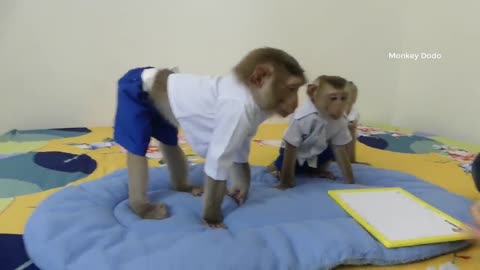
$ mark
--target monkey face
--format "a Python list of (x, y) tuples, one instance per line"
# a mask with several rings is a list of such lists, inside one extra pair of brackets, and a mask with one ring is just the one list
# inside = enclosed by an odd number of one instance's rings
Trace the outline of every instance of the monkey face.
[(325, 114), (334, 119), (338, 119), (342, 117), (348, 105), (348, 93), (343, 89), (337, 89), (328, 84), (324, 84), (320, 90), (316, 85), (311, 85), (308, 89), (308, 93), (316, 107), (319, 111)]
[(291, 76), (287, 78), (281, 78), (272, 86), (271, 91), (273, 98), (272, 98), (275, 102), (272, 106), (272, 112), (281, 116), (282, 117), (286, 117), (294, 112), (298, 105), (298, 90), (305, 82), (302, 78)]
[[(283, 117), (287, 116), (294, 112), (298, 105), (298, 90), (305, 82), (304, 78), (299, 77), (279, 72), (275, 73), (272, 66), (265, 66), (263, 70), (262, 67), (257, 67), (252, 77), (256, 78), (258, 79), (250, 82), (254, 87), (253, 92), (257, 105), (263, 110), (271, 114), (277, 114)], [(257, 83), (251, 83), (257, 81)]]

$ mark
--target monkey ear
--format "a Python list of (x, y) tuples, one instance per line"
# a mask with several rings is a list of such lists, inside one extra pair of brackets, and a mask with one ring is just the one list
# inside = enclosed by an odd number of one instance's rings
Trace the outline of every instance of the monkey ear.
[(272, 76), (274, 71), (272, 66), (268, 64), (260, 64), (255, 67), (255, 68), (252, 74), (249, 79), (250, 83), (255, 86), (258, 87), (262, 87), (266, 79)]
[(318, 86), (314, 84), (309, 84), (307, 87), (307, 92), (308, 96), (312, 97), (316, 90), (317, 90)]

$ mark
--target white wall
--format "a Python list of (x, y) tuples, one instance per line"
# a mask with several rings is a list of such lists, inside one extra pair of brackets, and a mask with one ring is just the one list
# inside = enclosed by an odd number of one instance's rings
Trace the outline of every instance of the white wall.
[(411, 52), (435, 52), (443, 54), (441, 60), (394, 61), (400, 64), (400, 70), (392, 124), (422, 130), (480, 144), (480, 18), (477, 13), (480, 9), (480, 2), (473, 0), (451, 1), (417, 1), (409, 0), (404, 13), (404, 32), (402, 51)]
[(88, 125), (111, 125), (115, 103), (115, 82), (129, 68), (145, 65), (179, 65), (184, 72), (209, 73), (217, 74), (226, 72), (251, 48), (268, 45), (283, 48), (297, 57), (308, 71), (311, 78), (321, 74), (341, 74), (356, 81), (364, 89), (360, 103), (364, 117), (375, 121), (384, 122), (389, 120), (392, 103), (389, 92), (394, 90), (397, 68), (385, 59), (385, 52), (399, 44), (400, 18), (401, 13), (396, 6), (382, 1), (281, 1), (269, 0), (227, 1), (215, 0), (193, 1), (76, 1), (47, 0), (43, 1), (3, 0), (0, 4), (0, 60), (0, 132), (10, 129), (39, 128)]
[[(223, 74), (250, 49), (260, 46), (271, 46), (283, 48), (298, 58), (308, 72), (310, 79), (322, 74), (338, 74), (355, 81), (360, 87), (359, 107), (363, 120), (417, 127), (427, 131), (441, 131), (445, 135), (455, 135), (448, 125), (427, 120), (436, 115), (425, 114), (425, 107), (407, 105), (408, 91), (416, 93), (419, 101), (411, 101), (420, 105), (431, 98), (421, 93), (431, 93), (438, 84), (433, 74), (424, 81), (410, 67), (431, 70), (423, 65), (388, 60), (388, 52), (416, 45), (422, 34), (411, 34), (420, 20), (439, 29), (444, 27), (449, 35), (462, 32), (455, 27), (466, 27), (460, 41), (477, 30), (473, 26), (479, 22), (473, 15), (464, 23), (456, 22), (454, 18), (446, 17), (457, 26), (449, 26), (448, 21), (437, 27), (434, 19), (442, 19), (443, 15), (425, 14), (423, 4), (412, 13), (413, 1), (408, 4), (398, 1), (366, 0), (359, 1), (311, 0), (296, 1), (266, 0), (225, 1), (217, 0), (189, 1), (119, 1), (3, 0), (0, 4), (0, 132), (14, 128), (21, 129), (78, 126), (112, 125), (115, 102), (115, 81), (130, 68), (143, 65), (180, 66), (182, 71), (206, 74)], [(437, 33), (436, 37), (442, 40), (425, 41), (419, 49), (428, 49), (439, 41), (452, 44), (447, 52), (444, 47), (445, 66), (436, 68), (443, 72), (456, 68), (450, 64), (470, 63), (468, 68), (472, 73), (476, 70), (466, 56), (458, 57), (456, 50), (462, 51), (464, 45)], [(462, 89), (463, 95), (448, 97), (459, 101), (471, 99)], [(447, 14), (455, 7), (450, 3), (440, 14)], [(444, 76), (450, 89), (456, 80)], [(471, 128), (472, 120), (457, 125)], [(459, 15), (467, 8), (457, 6)]]

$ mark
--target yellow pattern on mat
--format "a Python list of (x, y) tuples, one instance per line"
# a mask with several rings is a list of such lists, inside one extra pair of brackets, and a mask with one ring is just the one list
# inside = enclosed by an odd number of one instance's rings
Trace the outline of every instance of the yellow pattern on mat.
[[(357, 149), (359, 161), (369, 163), (376, 167), (402, 171), (416, 176), (458, 194), (474, 199), (479, 198), (470, 175), (463, 172), (455, 161), (436, 153), (422, 154), (405, 154), (375, 149), (359, 143)], [(117, 146), (110, 148), (91, 150), (82, 149), (66, 144), (77, 143), (91, 143), (100, 142), (107, 138), (112, 138), (112, 128), (90, 128), (93, 132), (78, 137), (52, 140), (34, 151), (40, 152), (45, 151), (61, 151), (76, 154), (86, 153), (97, 161), (97, 169), (89, 176), (70, 184), (75, 185), (83, 182), (94, 180), (113, 172), (126, 166), (125, 155), (121, 152), (121, 148)], [(45, 198), (60, 189), (54, 189), (41, 192), (17, 197), (13, 200), (0, 200), (0, 220), (0, 233), (22, 234), (25, 223), (36, 206)], [(450, 254), (425, 261), (401, 266), (378, 267), (372, 266), (351, 267), (343, 266), (338, 269), (386, 269), (391, 270), (426, 269), (430, 266), (438, 267), (452, 260), (454, 255)], [(279, 148), (252, 142), (250, 161), (252, 165), (268, 165), (276, 156)], [(480, 249), (477, 245), (458, 253), (459, 255), (472, 257), (468, 259), (456, 258), (455, 263), (461, 269), (480, 269)], [(255, 139), (260, 140), (280, 140), (286, 126), (282, 124), (265, 124), (260, 127)], [(437, 141), (447, 144), (460, 146), (466, 150), (479, 151), (479, 147), (457, 142), (443, 138), (433, 137)], [(194, 154), (188, 145), (183, 145), (186, 154)], [(159, 166), (158, 161), (150, 160), (150, 166)], [(387, 129), (394, 129), (390, 127), (381, 127)]]

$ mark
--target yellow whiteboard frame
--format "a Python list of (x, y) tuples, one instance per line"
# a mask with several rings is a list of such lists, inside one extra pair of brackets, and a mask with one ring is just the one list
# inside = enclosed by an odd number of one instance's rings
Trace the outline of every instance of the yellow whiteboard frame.
[(397, 191), (412, 199), (419, 204), (438, 214), (447, 221), (459, 228), (463, 228), (465, 224), (450, 216), (403, 189), (396, 187), (391, 188), (376, 188), (354, 189), (332, 190), (328, 191), (328, 193), (333, 199), (337, 203), (355, 220), (387, 248), (396, 248), (421, 245), (448, 242), (472, 239), (467, 233), (456, 233), (449, 235), (401, 240), (390, 240), (378, 230), (370, 224), (365, 219), (346, 203), (342, 199), (339, 195), (349, 193), (374, 192)]

